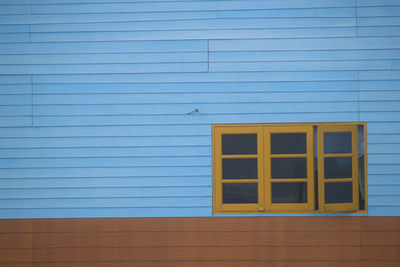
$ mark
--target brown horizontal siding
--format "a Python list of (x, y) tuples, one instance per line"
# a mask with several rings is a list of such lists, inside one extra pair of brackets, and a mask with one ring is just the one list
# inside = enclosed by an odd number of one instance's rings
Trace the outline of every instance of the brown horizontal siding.
[(211, 266), (264, 266), (283, 267), (290, 266), (325, 267), (336, 266), (345, 267), (400, 266), (400, 217), (320, 217), (264, 217), (174, 218), (122, 218), (100, 219), (43, 219), (21, 220), (0, 220), (0, 267), (29, 266), (39, 267), (96, 266)]
[(40, 233), (34, 234), (34, 240), (33, 247), (38, 248), (89, 247), (106, 247), (110, 248), (123, 247), (165, 247), (169, 246), (178, 247), (202, 247), (206, 246), (219, 247), (231, 247), (264, 246), (268, 247), (281, 246), (300, 246), (304, 247), (315, 246), (340, 246), (344, 244), (347, 246), (360, 246), (360, 232), (244, 232), (214, 232), (210, 231), (198, 232), (188, 232), (170, 231), (168, 232), (132, 232), (120, 233), (116, 232), (108, 233), (58, 233), (55, 235), (51, 233)]
[(289, 231), (302, 231), (321, 232), (330, 231), (334, 232), (351, 231), (360, 231), (360, 217), (342, 217), (315, 216), (311, 217), (247, 217), (191, 218), (126, 218), (122, 219), (118, 218), (94, 219), (58, 219), (53, 220), (43, 219), (34, 220), (34, 233), (46, 232), (112, 232), (173, 231), (185, 232), (196, 231), (212, 231), (216, 232), (223, 231), (247, 231), (251, 232), (268, 231), (278, 231), (282, 232)]

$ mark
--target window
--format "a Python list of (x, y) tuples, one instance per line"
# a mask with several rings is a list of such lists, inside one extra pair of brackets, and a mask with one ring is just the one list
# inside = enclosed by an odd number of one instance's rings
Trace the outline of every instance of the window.
[(268, 213), (281, 212), (290, 213), (295, 212), (318, 213), (353, 212), (366, 212), (366, 206), (366, 160), (365, 156), (366, 146), (366, 123), (353, 123), (253, 124), (219, 125), (213, 125), (213, 175), (214, 213)]

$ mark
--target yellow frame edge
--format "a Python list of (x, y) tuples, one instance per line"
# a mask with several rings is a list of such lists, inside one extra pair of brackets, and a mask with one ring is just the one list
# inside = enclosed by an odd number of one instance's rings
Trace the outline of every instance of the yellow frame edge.
[[(233, 123), (223, 124), (212, 124), (212, 182), (213, 190), (212, 188), (213, 196), (212, 195), (213, 202), (213, 214), (329, 214), (340, 213), (363, 214), (367, 214), (369, 205), (368, 204), (368, 167), (367, 136), (367, 122), (363, 121), (364, 122), (322, 122), (314, 123), (310, 122), (292, 123), (239, 123), (231, 124)], [(259, 212), (249, 211), (218, 211), (216, 205), (216, 170), (214, 162), (216, 154), (215, 149), (216, 149), (215, 142), (215, 129), (218, 127), (236, 127), (240, 126), (253, 127), (263, 127), (268, 126), (272, 127), (301, 126), (299, 125), (308, 126), (318, 126), (322, 125), (331, 126), (340, 126), (351, 125), (356, 126), (360, 125), (363, 126), (364, 132), (364, 163), (365, 205), (365, 210), (360, 210), (348, 212), (337, 212), (331, 211), (327, 212), (319, 210), (305, 211), (294, 210), (274, 211), (270, 212), (264, 211)]]

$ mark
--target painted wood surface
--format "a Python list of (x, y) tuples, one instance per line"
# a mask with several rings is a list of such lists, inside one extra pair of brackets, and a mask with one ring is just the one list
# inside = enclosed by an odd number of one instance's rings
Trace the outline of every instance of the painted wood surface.
[[(103, 217), (212, 216), (211, 123), (258, 123), (366, 121), (368, 126), (368, 168), (369, 216), (400, 216), (400, 93), (400, 0), (394, 0), (271, 0), (267, 1), (147, 0), (2, 0), (0, 4), (0, 218)], [(200, 109), (198, 114), (187, 115), (196, 108)]]
[(398, 266), (400, 262), (399, 254), (400, 244), (400, 217), (325, 217), (318, 217), (198, 218), (128, 218), (88, 219), (48, 219), (0, 220), (0, 266), (31, 266), (35, 267), (52, 266), (248, 266), (344, 266), (348, 267), (363, 266)]

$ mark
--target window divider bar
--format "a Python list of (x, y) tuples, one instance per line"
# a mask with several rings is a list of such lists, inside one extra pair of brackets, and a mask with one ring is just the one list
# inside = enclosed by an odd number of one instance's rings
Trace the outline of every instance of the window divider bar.
[(305, 154), (271, 154), (270, 157), (273, 158), (305, 158), (309, 155)]

